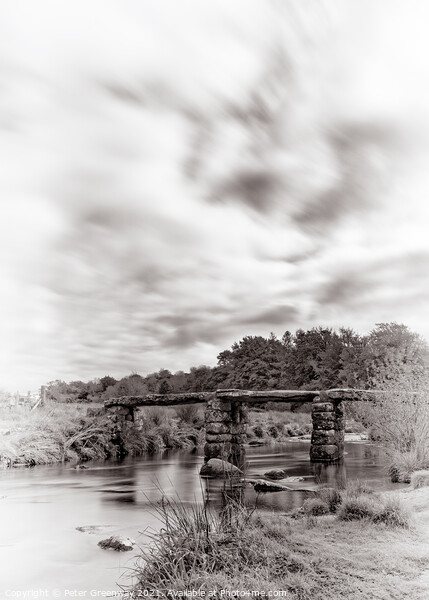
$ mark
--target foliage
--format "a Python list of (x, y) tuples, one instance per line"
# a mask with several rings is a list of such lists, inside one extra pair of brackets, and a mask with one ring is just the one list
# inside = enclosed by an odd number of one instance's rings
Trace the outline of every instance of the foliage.
[(335, 513), (339, 505), (341, 504), (343, 497), (341, 493), (338, 489), (330, 487), (321, 487), (317, 490), (316, 494), (319, 499), (328, 506), (330, 512)]
[(304, 435), (310, 433), (312, 429), (311, 420), (311, 415), (308, 413), (296, 413), (274, 410), (259, 412), (250, 410), (248, 414), (249, 423), (247, 435), (249, 439), (256, 438), (261, 441), (268, 442), (275, 440), (280, 442), (289, 438)]
[(316, 516), (324, 515), (330, 513), (330, 508), (327, 502), (324, 501), (320, 498), (307, 498), (304, 502), (303, 507), (302, 507), (305, 514)]
[[(417, 541), (414, 533), (408, 531), (402, 518), (406, 511), (394, 498), (379, 499), (381, 509), (374, 512), (376, 523), (385, 523), (388, 527), (375, 527), (373, 521), (367, 518), (362, 520), (318, 519), (312, 515), (293, 522), (283, 515), (262, 513), (236, 503), (229, 504), (221, 514), (210, 511), (205, 504), (184, 504), (180, 500), (163, 498), (152, 508), (160, 521), (160, 530), (150, 535), (149, 543), (143, 548), (134, 572), (134, 581), (130, 590), (144, 595), (155, 589), (160, 596), (181, 590), (216, 591), (218, 596), (220, 590), (240, 590), (243, 595), (251, 589), (272, 596), (274, 590), (284, 590), (291, 600), (317, 600), (347, 598), (354, 599), (400, 597), (418, 598), (411, 582), (428, 564), (426, 543)], [(335, 553), (331, 550), (335, 539)]]
[(203, 425), (203, 416), (201, 407), (197, 405), (193, 404), (188, 404), (186, 405), (180, 405), (175, 407), (176, 416), (179, 420), (179, 422), (190, 425)]
[(410, 479), (411, 485), (414, 489), (429, 486), (429, 470), (427, 469), (425, 470), (420, 470), (413, 472)]
[(393, 481), (409, 481), (412, 471), (429, 467), (429, 385), (428, 376), (424, 371), (418, 372), (414, 363), (400, 362), (395, 370), (391, 365), (380, 367), (377, 376), (373, 376), (373, 385), (380, 389), (384, 389), (385, 393), (379, 395), (376, 401), (355, 407), (355, 416), (370, 428), (370, 436), (385, 447), (389, 456), (389, 472)]
[(367, 335), (362, 336), (348, 328), (341, 328), (337, 331), (326, 327), (314, 327), (306, 331), (299, 329), (294, 333), (287, 330), (279, 340), (272, 332), (268, 337), (249, 335), (219, 353), (217, 367), (203, 365), (192, 367), (189, 372), (179, 371), (174, 374), (164, 368), (143, 377), (135, 372), (117, 381), (109, 375), (87, 383), (79, 381), (68, 383), (59, 380), (48, 383), (47, 396), (57, 402), (98, 401), (113, 397), (154, 393), (174, 393), (212, 391), (222, 388), (255, 389), (325, 389), (337, 387), (372, 388), (392, 382), (400, 375), (421, 376), (429, 364), (429, 353), (427, 345), (419, 335), (410, 331), (406, 326), (394, 323), (380, 323)]
[(398, 482), (409, 483), (411, 480), (413, 472), (429, 468), (429, 458), (427, 449), (416, 447), (406, 452), (402, 452), (395, 449), (389, 451), (389, 455), (387, 469), (392, 482)]

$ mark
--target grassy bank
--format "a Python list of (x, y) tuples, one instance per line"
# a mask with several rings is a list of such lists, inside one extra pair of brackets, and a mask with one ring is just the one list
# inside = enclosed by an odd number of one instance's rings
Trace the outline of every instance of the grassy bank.
[[(92, 459), (114, 457), (119, 449), (111, 440), (111, 426), (101, 406), (88, 408), (81, 404), (53, 404), (48, 406), (31, 411), (23, 409), (4, 409), (0, 415), (1, 422), (0, 445), (0, 463), (3, 467), (18, 466), (29, 466), (74, 460), (87, 461)], [(167, 448), (183, 448), (198, 445), (201, 441), (201, 424), (196, 423), (186, 412), (182, 417), (180, 411), (156, 410), (148, 409), (141, 413), (125, 443), (125, 451), (131, 454), (138, 454), (144, 452), (153, 452)]]
[[(424, 572), (429, 573), (429, 488), (403, 491), (394, 496), (386, 493), (378, 496), (360, 485), (342, 492), (322, 490), (296, 519), (286, 515), (253, 512), (238, 506), (219, 515), (211, 514), (203, 507), (195, 507), (189, 512), (178, 502), (163, 503), (156, 509), (163, 523), (162, 532), (154, 536), (152, 546), (142, 555), (136, 574), (137, 580), (133, 592), (144, 594), (156, 590), (158, 595), (172, 595), (169, 591), (197, 590), (206, 592), (223, 590), (256, 591), (272, 594), (284, 591), (283, 597), (299, 600), (331, 600), (403, 599), (422, 600), (427, 598)], [(322, 517), (313, 509), (318, 501), (329, 507)], [(328, 496), (337, 500), (329, 506)]]
[[(115, 456), (118, 450), (117, 446), (112, 444), (110, 424), (105, 416), (102, 405), (69, 404), (53, 403), (45, 407), (40, 407), (33, 411), (24, 408), (16, 409), (1, 409), (0, 414), (1, 427), (0, 434), (0, 466), (28, 466), (74, 460), (84, 461)], [(137, 455), (146, 452), (154, 452), (169, 448), (192, 448), (203, 444), (205, 435), (203, 407), (193, 405), (166, 408), (156, 407), (136, 410), (135, 422), (129, 430), (123, 447), (128, 454)], [(251, 411), (247, 437), (250, 442), (256, 440), (263, 443), (284, 441), (290, 437), (302, 435), (311, 431), (311, 416), (307, 414), (271, 411), (257, 412)]]

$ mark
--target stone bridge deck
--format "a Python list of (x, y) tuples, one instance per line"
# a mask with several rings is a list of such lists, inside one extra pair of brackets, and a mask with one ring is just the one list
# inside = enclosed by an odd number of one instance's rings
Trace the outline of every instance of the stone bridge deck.
[(134, 421), (134, 409), (139, 407), (158, 406), (170, 406), (188, 404), (205, 404), (206, 442), (204, 449), (205, 461), (216, 456), (240, 465), (244, 458), (244, 445), (246, 441), (247, 417), (247, 405), (265, 402), (295, 402), (312, 403), (312, 419), (313, 427), (310, 450), (311, 461), (330, 462), (340, 459), (343, 455), (345, 422), (343, 401), (371, 401), (388, 392), (361, 390), (345, 388), (320, 391), (294, 390), (273, 390), (263, 391), (228, 389), (221, 389), (214, 392), (201, 392), (177, 394), (149, 394), (141, 396), (126, 396), (105, 400), (106, 411), (111, 418), (114, 432), (119, 444), (121, 439), (121, 431)]

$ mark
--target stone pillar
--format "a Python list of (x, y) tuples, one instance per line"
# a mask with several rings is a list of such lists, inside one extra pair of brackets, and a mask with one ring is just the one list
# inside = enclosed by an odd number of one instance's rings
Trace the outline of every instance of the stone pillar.
[(312, 404), (312, 414), (313, 430), (311, 440), (310, 457), (311, 461), (328, 462), (336, 461), (343, 457), (344, 445), (344, 415), (343, 404), (341, 400), (330, 400), (326, 392), (320, 392), (320, 395), (315, 397)]
[(218, 458), (232, 463), (238, 466), (242, 466), (244, 461), (244, 444), (246, 440), (247, 408), (243, 403), (236, 401), (223, 400), (216, 397), (216, 393), (213, 393), (208, 400), (205, 414), (206, 436), (206, 443), (204, 449), (204, 456), (205, 462), (212, 458)]
[(231, 453), (231, 462), (243, 470), (245, 463), (245, 450), (244, 446), (247, 440), (246, 429), (247, 431), (248, 413), (248, 407), (246, 403), (235, 401), (231, 403), (231, 416), (232, 420), (231, 429), (231, 440), (232, 444)]
[(111, 433), (111, 444), (116, 447), (116, 452), (111, 452), (120, 456), (124, 455), (127, 453), (124, 446), (124, 442), (126, 438), (127, 431), (134, 423), (134, 408), (131, 406), (115, 405), (107, 408), (106, 413), (111, 425), (110, 429)]

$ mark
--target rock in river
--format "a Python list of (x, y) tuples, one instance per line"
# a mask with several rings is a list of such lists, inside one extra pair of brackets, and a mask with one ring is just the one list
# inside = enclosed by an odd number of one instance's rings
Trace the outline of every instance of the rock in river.
[(127, 537), (117, 536), (112, 536), (109, 538), (99, 541), (97, 545), (104, 549), (112, 549), (118, 551), (129, 551), (133, 549), (135, 542), (131, 539)]
[(238, 476), (243, 472), (235, 466), (228, 462), (216, 458), (212, 458), (206, 463), (202, 466), (200, 471), (200, 475), (207, 476), (215, 477), (234, 476)]
[(265, 477), (272, 480), (277, 480), (284, 479), (286, 476), (285, 471), (280, 469), (274, 469), (270, 471), (269, 471), (264, 474), (264, 478)]

